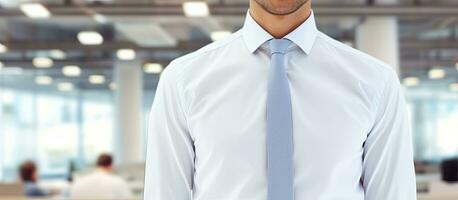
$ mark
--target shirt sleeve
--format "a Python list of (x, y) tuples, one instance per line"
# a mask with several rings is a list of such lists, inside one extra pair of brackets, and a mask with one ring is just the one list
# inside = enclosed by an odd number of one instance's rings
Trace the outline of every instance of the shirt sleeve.
[(407, 118), (406, 105), (396, 73), (392, 71), (387, 79), (379, 100), (375, 123), (366, 140), (364, 146), (363, 169), (362, 182), (365, 192), (365, 200), (416, 200), (416, 185), (413, 161), (412, 139), (409, 122)]
[(146, 160), (144, 198), (146, 200), (190, 200), (191, 198), (194, 170), (194, 148), (193, 141), (188, 130), (182, 96), (177, 80), (177, 74), (173, 67), (169, 66), (163, 72), (160, 79), (150, 114), (148, 128), (147, 151)]

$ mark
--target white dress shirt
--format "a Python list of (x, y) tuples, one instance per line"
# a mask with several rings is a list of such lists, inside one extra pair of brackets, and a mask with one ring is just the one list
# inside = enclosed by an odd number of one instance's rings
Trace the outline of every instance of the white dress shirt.
[[(272, 38), (248, 13), (245, 23), (241, 30), (224, 39), (206, 46), (195, 52), (174, 60), (162, 73), (150, 115), (144, 200), (267, 200), (266, 139), (266, 104), (268, 69), (271, 61), (267, 41)], [(285, 37), (295, 44), (286, 51), (287, 70), (292, 99), (294, 150), (294, 178), (295, 200), (416, 200), (415, 177), (413, 163), (411, 136), (406, 118), (405, 104), (396, 73), (392, 68), (370, 56), (334, 40), (317, 30), (313, 13), (304, 23)]]
[(99, 170), (95, 170), (95, 171), (85, 176), (76, 179), (72, 185), (70, 191), (70, 195), (71, 199), (124, 199), (132, 197), (132, 193), (127, 183), (121, 178), (104, 171)]

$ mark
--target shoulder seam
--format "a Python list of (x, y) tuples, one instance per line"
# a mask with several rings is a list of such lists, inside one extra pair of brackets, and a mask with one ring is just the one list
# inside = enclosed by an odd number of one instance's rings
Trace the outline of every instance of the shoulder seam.
[[(206, 47), (205, 46), (189, 54), (186, 54), (190, 57), (185, 57), (186, 55), (180, 58), (178, 58), (174, 60), (170, 63), (168, 68), (175, 65), (178, 65), (185, 62), (198, 56), (207, 54), (215, 51), (228, 45), (233, 41), (240, 38), (241, 34), (237, 32), (233, 33), (238, 35), (232, 35), (233, 38), (229, 38), (221, 44), (211, 48), (206, 49), (202, 49)], [(175, 71), (175, 82), (177, 89), (183, 92), (184, 92), (182, 80), (182, 76), (185, 70), (184, 66), (180, 68), (174, 67), (173, 67)], [(184, 112), (186, 116), (188, 116), (189, 108), (189, 107), (185, 105), (181, 105)], [(180, 98), (184, 98), (180, 94)], [(209, 43), (207, 46), (210, 45)]]
[[(378, 59), (373, 56), (366, 53), (360, 50), (349, 47), (343, 46), (345, 44), (340, 43), (336, 40), (328, 36), (321, 32), (318, 35), (319, 37), (326, 41), (328, 41), (328, 44), (332, 45), (334, 47), (349, 53), (354, 53), (364, 57), (367, 60), (372, 61), (379, 65), (381, 67), (377, 67), (385, 70), (383, 71), (393, 71), (393, 68), (386, 63)], [(336, 41), (331, 41), (334, 40)]]

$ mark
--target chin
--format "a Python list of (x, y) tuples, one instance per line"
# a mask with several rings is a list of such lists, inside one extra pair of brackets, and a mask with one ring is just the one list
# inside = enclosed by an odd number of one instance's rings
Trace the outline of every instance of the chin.
[(307, 0), (264, 0), (265, 6), (269, 12), (279, 15), (284, 15), (289, 14), (297, 10), (306, 3), (309, 1)]

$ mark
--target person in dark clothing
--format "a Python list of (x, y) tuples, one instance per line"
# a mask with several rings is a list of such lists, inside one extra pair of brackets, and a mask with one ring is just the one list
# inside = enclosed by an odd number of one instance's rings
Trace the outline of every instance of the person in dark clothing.
[(24, 195), (28, 196), (29, 197), (44, 197), (49, 196), (52, 194), (50, 192), (40, 188), (37, 184), (38, 177), (37, 174), (37, 168), (34, 162), (30, 161), (29, 161), (22, 163), (19, 169), (19, 173), (22, 181), (24, 185)]
[(449, 183), (457, 183), (458, 181), (458, 158), (454, 158), (450, 159), (447, 159), (442, 161), (441, 166), (441, 173), (442, 181)]

